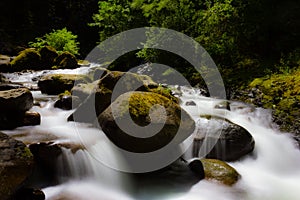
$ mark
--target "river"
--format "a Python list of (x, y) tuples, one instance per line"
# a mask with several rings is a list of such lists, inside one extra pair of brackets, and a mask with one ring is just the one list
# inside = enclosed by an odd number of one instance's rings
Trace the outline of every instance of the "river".
[[(252, 135), (255, 141), (255, 148), (253, 153), (238, 161), (228, 163), (241, 174), (241, 179), (231, 187), (214, 182), (202, 180), (183, 191), (174, 188), (174, 192), (157, 191), (153, 197), (147, 193), (147, 188), (141, 188), (138, 195), (134, 192), (137, 186), (133, 182), (130, 175), (111, 169), (95, 158), (94, 154), (101, 155), (116, 163), (123, 164), (106, 143), (105, 134), (98, 134), (102, 131), (85, 124), (67, 121), (67, 117), (74, 111), (66, 111), (53, 107), (57, 96), (42, 95), (37, 89), (37, 77), (49, 73), (56, 73), (83, 74), (89, 71), (89, 67), (83, 67), (73, 70), (61, 70), (4, 74), (10, 81), (23, 84), (31, 88), (35, 101), (39, 101), (40, 106), (34, 106), (31, 110), (39, 112), (41, 116), (41, 124), (37, 126), (20, 127), (14, 130), (3, 132), (23, 141), (28, 144), (46, 141), (61, 144), (71, 144), (75, 146), (93, 146), (87, 151), (80, 148), (75, 152), (65, 149), (57, 162), (59, 184), (42, 188), (47, 200), (68, 199), (80, 200), (109, 199), (123, 200), (132, 199), (161, 199), (184, 200), (242, 200), (298, 200), (300, 196), (300, 152), (290, 133), (281, 133), (272, 122), (270, 111), (260, 108), (255, 108), (240, 102), (231, 102), (230, 106), (231, 110), (213, 108), (222, 100), (214, 99), (202, 96), (197, 88), (180, 87), (181, 94), (180, 98), (181, 105), (192, 117), (196, 123), (208, 123), (206, 119), (200, 118), (200, 115), (217, 115), (243, 127)], [(192, 100), (196, 105), (185, 105)], [(190, 158), (188, 150), (185, 157)], [(186, 179), (190, 176), (182, 176), (182, 179)]]

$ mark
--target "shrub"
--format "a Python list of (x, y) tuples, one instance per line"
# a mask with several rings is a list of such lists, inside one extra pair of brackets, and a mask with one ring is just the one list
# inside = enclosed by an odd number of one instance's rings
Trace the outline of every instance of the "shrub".
[(58, 30), (54, 30), (50, 33), (45, 34), (43, 37), (37, 37), (35, 42), (29, 42), (29, 46), (32, 47), (37, 48), (41, 48), (47, 46), (51, 46), (55, 48), (58, 52), (58, 53), (62, 53), (63, 51), (67, 51), (75, 55), (79, 55), (79, 42), (76, 41), (78, 35), (74, 35), (71, 31), (69, 31), (65, 28), (62, 29)]

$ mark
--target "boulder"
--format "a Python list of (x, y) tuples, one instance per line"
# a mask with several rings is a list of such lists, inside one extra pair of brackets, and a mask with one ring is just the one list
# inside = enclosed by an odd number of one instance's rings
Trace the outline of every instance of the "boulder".
[(41, 117), (39, 113), (37, 112), (32, 111), (29, 111), (25, 112), (25, 113), (22, 126), (29, 126), (40, 125), (41, 121)]
[(7, 112), (16, 111), (20, 112), (29, 110), (33, 105), (33, 98), (31, 92), (26, 88), (17, 88), (19, 89), (14, 89), (4, 90), (0, 91), (0, 111), (3, 112)]
[(27, 49), (26, 49), (20, 52), (18, 56), (14, 58), (11, 62), (11, 66), (13, 71), (20, 71), (29, 69), (36, 70), (42, 69), (41, 68), (41, 58), (40, 54), (34, 49), (31, 48)]
[(61, 148), (58, 144), (54, 144), (50, 142), (42, 142), (40, 143), (34, 143), (29, 145), (30, 150), (34, 156), (34, 159), (36, 163), (36, 168), (38, 172), (39, 170), (39, 180), (46, 180), (50, 182), (56, 182), (57, 162), (56, 162), (58, 158), (62, 153), (62, 149)]
[(230, 186), (236, 183), (240, 178), (241, 177), (239, 173), (232, 167), (226, 163), (222, 161), (214, 159), (202, 159), (201, 161), (203, 165), (205, 175), (205, 179), (214, 181)]
[(57, 95), (66, 91), (70, 91), (74, 86), (76, 80), (76, 84), (82, 83), (86, 83), (90, 80), (89, 79), (86, 75), (68, 74), (51, 74), (41, 77), (41, 78), (38, 82), (38, 86), (43, 94), (44, 93), (51, 95)]
[(51, 67), (55, 65), (55, 60), (57, 56), (58, 58), (58, 54), (54, 48), (50, 46), (46, 46), (42, 47), (39, 51), (39, 52), (41, 56), (41, 63), (43, 67), (43, 69), (51, 69)]
[(205, 178), (205, 174), (203, 165), (201, 161), (199, 160), (195, 160), (191, 161), (188, 165), (191, 170), (192, 171), (196, 174), (195, 175), (201, 179), (204, 179)]
[(68, 52), (64, 52), (57, 57), (56, 58), (54, 64), (55, 64), (55, 68), (66, 69), (74, 69), (78, 67), (77, 61), (76, 57), (72, 54)]
[(82, 102), (87, 99), (87, 97), (96, 92), (96, 90), (98, 86), (99, 80), (98, 80), (91, 83), (80, 83), (74, 86), (71, 91), (72, 95), (78, 97), (80, 100)]
[(29, 112), (28, 110), (32, 108), (33, 104), (33, 97), (31, 92), (27, 88), (23, 88), (17, 85), (7, 84), (3, 84), (5, 85), (0, 85), (0, 129), (2, 130), (9, 129), (13, 129), (20, 126), (35, 125), (40, 124), (40, 115), (35, 112)]
[[(98, 116), (98, 121), (103, 131), (112, 142), (119, 147), (128, 151), (141, 153), (154, 151), (159, 149), (171, 142), (178, 144), (191, 134), (193, 133), (195, 126), (193, 119), (175, 102), (161, 95), (150, 92), (136, 92), (129, 92), (121, 95), (104, 111)], [(146, 132), (141, 133), (140, 131), (136, 132), (136, 126), (145, 126), (151, 123), (151, 131), (157, 131), (157, 134), (148, 136)], [(137, 137), (127, 134), (126, 131), (132, 134), (141, 134)], [(118, 123), (123, 125), (122, 129), (116, 124)], [(162, 107), (166, 109), (157, 109)], [(112, 108), (114, 109), (114, 113), (112, 113)], [(165, 122), (163, 116), (166, 116)]]
[(67, 95), (60, 95), (58, 100), (55, 102), (54, 106), (55, 108), (59, 108), (65, 110), (70, 110), (75, 108), (79, 106), (80, 102), (80, 100), (77, 96)]
[(34, 162), (33, 157), (30, 151), (25, 144), (6, 135), (0, 132), (0, 199), (6, 199), (10, 197), (24, 182), (31, 174), (33, 168)]
[[(206, 156), (206, 158), (210, 158), (217, 159), (224, 161), (233, 161), (237, 160), (253, 151), (255, 144), (254, 140), (252, 136), (246, 129), (227, 120), (221, 118), (206, 116), (207, 119), (201, 120), (197, 127), (199, 131), (198, 132), (194, 140), (193, 153), (193, 157), (198, 157), (198, 153), (203, 143), (206, 136), (206, 144), (216, 143), (210, 152)], [(219, 134), (221, 130), (221, 134)]]
[[(87, 122), (92, 123), (96, 118), (92, 116), (83, 116), (87, 113), (93, 112), (97, 116), (103, 112), (111, 103), (115, 98), (113, 100), (112, 96), (113, 90), (115, 93), (115, 97), (127, 92), (136, 90), (141, 91), (151, 91), (159, 93), (165, 95), (166, 92), (156, 89), (159, 85), (151, 80), (150, 76), (140, 75), (128, 72), (110, 71), (105, 71), (105, 75), (99, 80), (92, 83), (86, 85), (82, 85), (73, 89), (72, 94), (79, 97), (82, 101), (87, 98), (86, 102), (79, 107), (76, 111), (75, 115), (78, 116), (75, 120), (78, 122)], [(69, 120), (74, 120), (72, 114), (69, 118)], [(118, 82), (118, 88), (116, 89), (115, 87)]]

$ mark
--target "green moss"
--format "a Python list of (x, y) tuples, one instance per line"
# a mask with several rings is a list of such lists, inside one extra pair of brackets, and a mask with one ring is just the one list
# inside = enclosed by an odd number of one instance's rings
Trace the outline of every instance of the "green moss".
[(129, 102), (129, 108), (130, 114), (138, 118), (140, 116), (147, 116), (149, 113), (150, 108), (154, 105), (157, 104), (164, 106), (165, 104), (165, 106), (170, 102), (167, 98), (160, 95), (154, 94), (156, 93), (152, 93), (148, 92), (150, 93), (132, 94), (130, 97)]
[(33, 156), (29, 148), (27, 147), (17, 147), (16, 150), (17, 154), (22, 158), (25, 159), (30, 158), (34, 157)]
[(292, 131), (293, 127), (297, 127), (298, 123), (300, 126), (300, 121), (297, 117), (296, 114), (300, 112), (300, 68), (297, 69), (289, 73), (275, 74), (267, 77), (259, 78), (254, 79), (249, 85), (249, 89), (256, 88), (260, 90), (259, 98), (261, 98), (262, 106), (265, 108), (269, 108), (274, 110), (274, 115), (275, 119), (279, 120), (282, 125), (280, 129), (287, 131)]
[(160, 86), (156, 87), (158, 88), (148, 89), (147, 91), (159, 94), (166, 97), (171, 100), (177, 103), (179, 103), (178, 99), (172, 95), (172, 90), (169, 88), (164, 87)]
[(66, 90), (64, 92), (59, 94), (58, 96), (60, 99), (64, 96), (71, 96), (72, 95), (70, 91)]
[(214, 159), (202, 159), (201, 161), (203, 165), (206, 179), (216, 181), (230, 186), (234, 184), (239, 180), (240, 176), (238, 172), (232, 167), (226, 163), (222, 161)]
[(33, 70), (39, 69), (39, 68), (41, 64), (41, 58), (40, 54), (34, 49), (30, 48), (28, 49), (26, 49), (20, 52), (18, 56), (11, 61), (11, 65), (14, 71), (19, 71), (29, 69), (35, 69)]

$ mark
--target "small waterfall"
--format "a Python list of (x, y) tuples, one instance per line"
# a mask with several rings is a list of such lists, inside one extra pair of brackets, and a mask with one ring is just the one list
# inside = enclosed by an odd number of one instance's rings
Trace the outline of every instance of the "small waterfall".
[[(195, 138), (219, 130), (219, 126), (208, 120), (199, 115), (211, 115), (221, 117), (241, 126), (251, 133), (255, 140), (254, 156), (247, 156), (238, 161), (228, 163), (240, 173), (242, 178), (232, 188), (204, 180), (200, 181), (187, 191), (183, 193), (161, 198), (173, 200), (254, 200), (298, 200), (300, 196), (299, 182), (300, 178), (300, 152), (294, 143), (290, 134), (280, 132), (275, 125), (271, 123), (271, 115), (269, 111), (259, 108), (254, 108), (239, 102), (231, 102), (231, 111), (224, 109), (215, 109), (216, 105), (224, 101), (201, 96), (201, 91), (194, 88), (178, 87), (177, 92), (181, 94), (180, 99), (182, 107), (190, 114), (197, 124), (207, 123), (207, 131), (199, 130), (195, 132)], [(38, 112), (42, 115), (42, 125), (29, 127), (21, 127), (14, 130), (5, 132), (26, 143), (47, 142), (72, 146), (77, 148), (64, 149), (57, 163), (58, 174), (61, 184), (44, 188), (47, 200), (68, 199), (81, 200), (108, 199), (123, 200), (136, 199), (131, 195), (131, 180), (127, 175), (116, 171), (102, 164), (94, 155), (96, 154), (116, 163), (123, 164), (122, 159), (106, 146), (104, 134), (86, 124), (67, 122), (67, 118), (72, 111), (64, 111), (53, 107), (54, 100), (58, 97), (43, 95), (38, 91), (33, 91), (33, 97), (41, 101), (41, 107), (35, 106), (31, 109)], [(56, 70), (50, 72), (46, 71), (17, 74), (5, 74), (11, 81), (36, 84), (35, 78), (47, 73), (76, 73), (72, 70)], [(186, 157), (191, 159), (198, 151), (199, 147), (195, 146), (187, 152)], [(75, 72), (87, 73), (89, 68), (80, 68)], [(89, 152), (79, 146), (83, 144), (90, 147)]]

